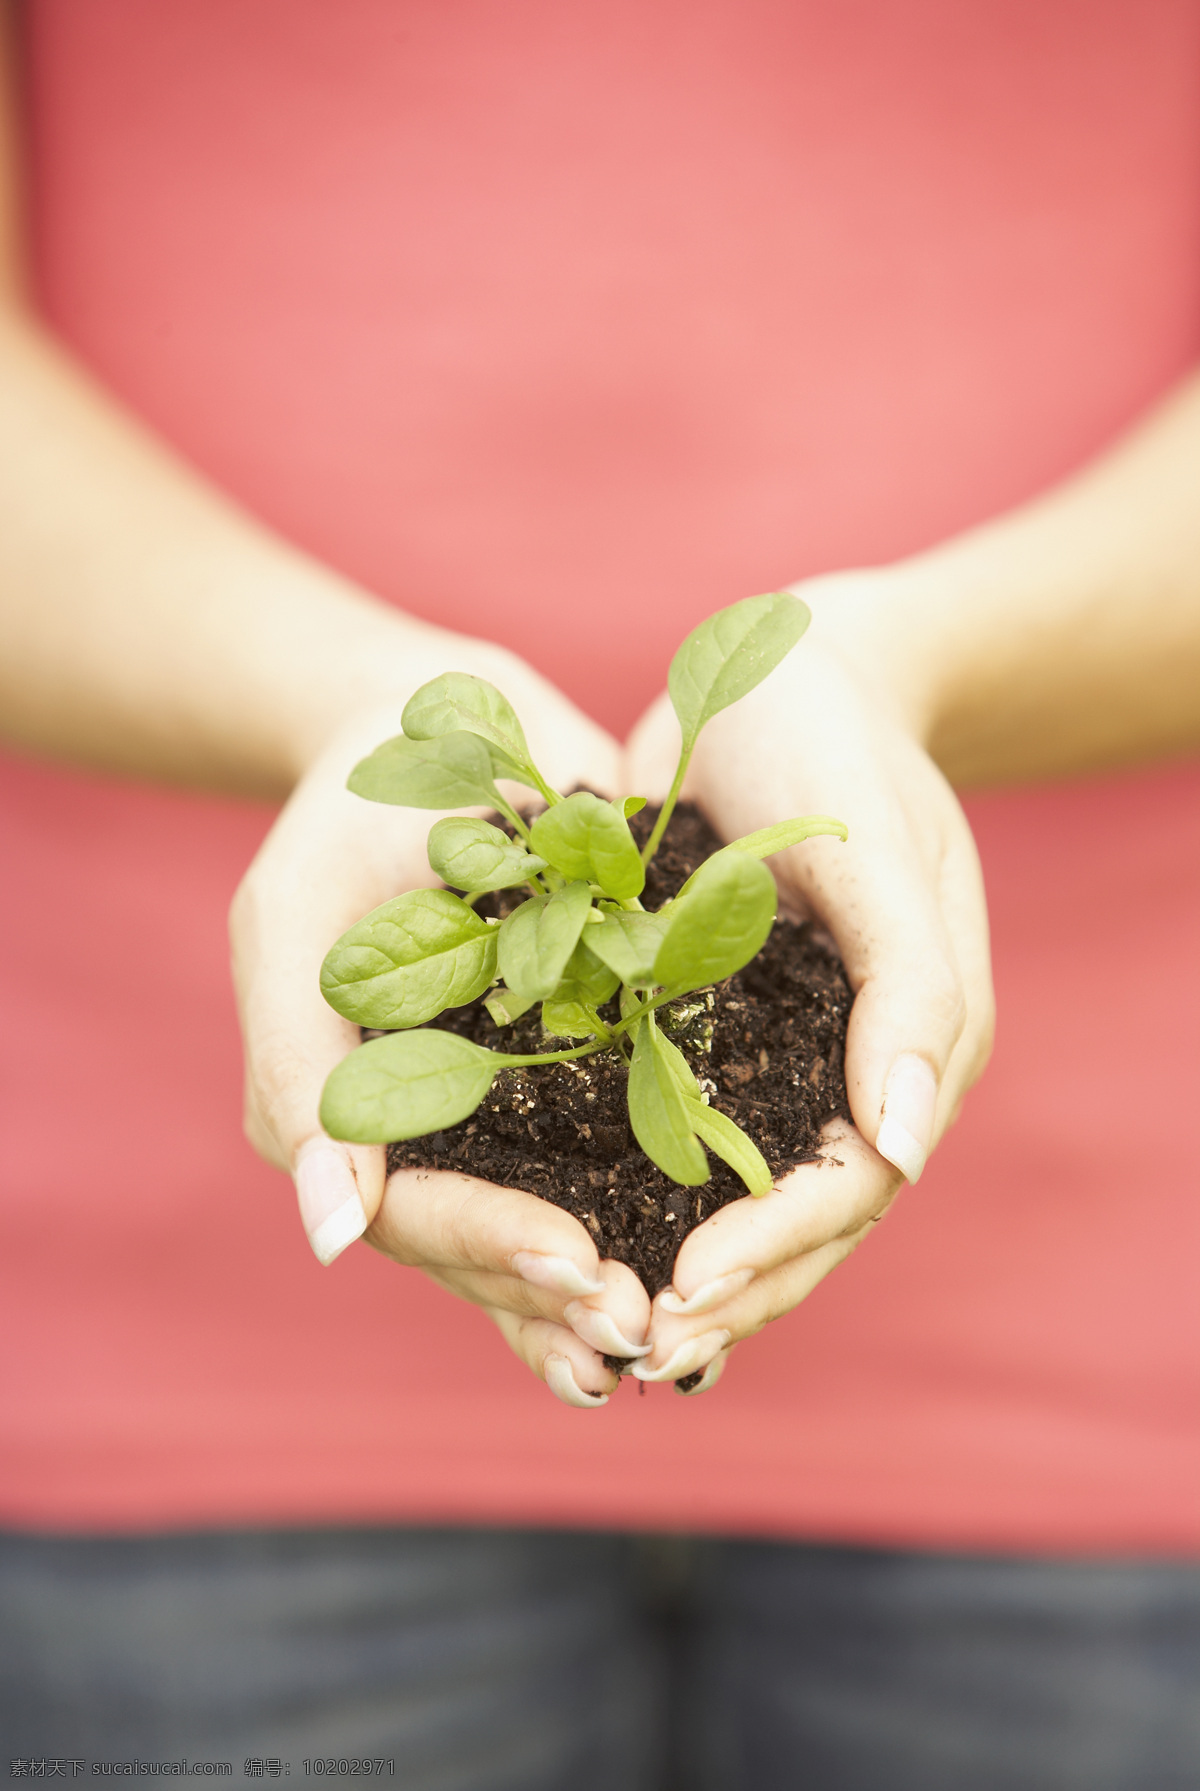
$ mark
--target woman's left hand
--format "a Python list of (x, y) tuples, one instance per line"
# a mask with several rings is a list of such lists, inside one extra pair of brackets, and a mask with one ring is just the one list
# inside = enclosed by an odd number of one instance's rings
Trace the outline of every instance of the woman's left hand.
[[(697, 748), (684, 794), (698, 803), (723, 839), (735, 838), (782, 819), (811, 812), (835, 815), (848, 825), (848, 841), (817, 837), (767, 860), (779, 880), (782, 912), (823, 923), (841, 953), (855, 998), (847, 1037), (846, 1078), (853, 1123), (827, 1127), (823, 1161), (795, 1169), (765, 1198), (746, 1197), (721, 1209), (688, 1237), (676, 1261), (674, 1285), (654, 1302), (650, 1354), (633, 1369), (639, 1377), (674, 1381), (704, 1369), (698, 1392), (714, 1383), (732, 1346), (795, 1306), (856, 1247), (886, 1211), (904, 1180), (914, 1183), (989, 1056), (993, 1019), (986, 911), (978, 857), (961, 807), (868, 652), (855, 654), (852, 631), (820, 628), (822, 602), (835, 606), (854, 581), (825, 580), (810, 590), (818, 625), (762, 686), (709, 723)], [(679, 729), (664, 695), (643, 717), (630, 742), (624, 787), (660, 799), (674, 773)]]

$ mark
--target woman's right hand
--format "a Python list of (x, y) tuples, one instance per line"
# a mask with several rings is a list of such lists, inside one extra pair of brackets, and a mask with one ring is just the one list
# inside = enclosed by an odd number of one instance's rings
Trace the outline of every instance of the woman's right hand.
[(474, 672), (502, 688), (525, 724), (532, 751), (552, 785), (568, 790), (577, 784), (614, 794), (619, 752), (616, 742), (523, 661), (499, 648), (429, 630), (405, 634), (395, 702), (356, 718), (322, 749), (296, 787), (238, 889), (231, 912), (233, 966), (245, 1047), (247, 1136), (260, 1154), (295, 1177), (302, 1219), (318, 1259), (328, 1265), (359, 1236), (395, 1261), (421, 1269), (446, 1288), (488, 1310), (516, 1354), (569, 1405), (601, 1404), (617, 1382), (601, 1355), (637, 1354), (650, 1321), (649, 1299), (631, 1271), (614, 1262), (601, 1263), (591, 1236), (577, 1220), (538, 1197), (455, 1173), (406, 1169), (386, 1177), (384, 1147), (336, 1143), (322, 1131), (317, 1117), (327, 1074), (359, 1041), (358, 1029), (327, 1006), (319, 989), (319, 965), (332, 943), (366, 912), (406, 889), (437, 884), (425, 854), (433, 814), (364, 801), (346, 790), (346, 777), (357, 760), (400, 730), (401, 710), (414, 688), (449, 668)]

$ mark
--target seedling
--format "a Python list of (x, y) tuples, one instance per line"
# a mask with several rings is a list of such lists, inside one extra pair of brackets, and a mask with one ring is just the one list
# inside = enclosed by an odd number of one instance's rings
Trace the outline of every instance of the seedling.
[[(732, 976), (760, 952), (775, 920), (778, 890), (763, 858), (815, 835), (847, 836), (843, 823), (822, 815), (786, 820), (735, 841), (713, 854), (657, 913), (642, 907), (646, 870), (671, 819), (698, 736), (708, 720), (756, 687), (796, 644), (811, 619), (807, 607), (791, 594), (773, 593), (738, 602), (705, 620), (684, 640), (670, 667), (668, 689), (683, 736), (673, 783), (644, 850), (639, 851), (627, 818), (646, 805), (638, 795), (607, 801), (584, 791), (563, 798), (534, 765), (516, 712), (496, 687), (474, 676), (449, 672), (420, 688), (402, 711), (402, 731), (354, 767), (347, 787), (370, 801), (429, 809), (488, 808), (507, 820), (515, 836), (482, 819), (450, 816), (434, 822), (427, 841), (430, 866), (449, 888), (412, 890), (383, 904), (341, 936), (320, 971), (323, 996), (345, 1019), (387, 1035), (361, 1045), (336, 1067), (325, 1084), (320, 1119), (330, 1136), (359, 1143), (406, 1140), (454, 1126), (478, 1109), (501, 1069), (616, 1053), (627, 1062), (629, 1121), (643, 1151), (670, 1179), (693, 1187), (710, 1179), (705, 1146), (732, 1167), (755, 1196), (771, 1189), (772, 1172), (751, 1138), (712, 1106), (683, 1055), (657, 1022), (658, 1009)], [(481, 996), (498, 1029), (510, 1025), (538, 1003), (547, 1040), (582, 1041), (532, 1055), (491, 1050), (426, 1023)], [(501, 921), (481, 917), (472, 906), (481, 894), (524, 885), (529, 896)], [(547, 804), (530, 825), (501, 794), (496, 779), (525, 784)]]

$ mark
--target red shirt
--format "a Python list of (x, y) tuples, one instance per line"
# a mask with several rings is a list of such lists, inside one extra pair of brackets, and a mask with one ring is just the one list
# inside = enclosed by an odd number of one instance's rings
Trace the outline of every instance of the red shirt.
[[(385, 0), (42, 0), (29, 11), (35, 233), (45, 311), (87, 362), (188, 457), (282, 531), (408, 610), (508, 641), (619, 731), (660, 687), (671, 648), (704, 612), (797, 575), (910, 552), (1040, 490), (1098, 447), (1186, 368), (1200, 339), (1200, 9), (1194, 0), (891, 0), (830, 7), (813, 0), (613, 0), (604, 8)], [(802, 1309), (738, 1350), (718, 1392), (692, 1404), (656, 1387), (588, 1416), (556, 1406), (473, 1310), (360, 1247), (325, 1273), (307, 1250), (287, 1181), (253, 1159), (240, 1134), (238, 1046), (225, 968), (224, 909), (269, 817), (262, 811), (10, 761), (3, 770), (5, 954), (2, 1503), (9, 1522), (62, 1527), (407, 1519), (679, 1526), (1001, 1548), (1188, 1550), (1200, 1542), (1196, 1109), (1200, 774), (1188, 767), (971, 801), (990, 892), (1001, 1019), (994, 1065), (917, 1189)]]

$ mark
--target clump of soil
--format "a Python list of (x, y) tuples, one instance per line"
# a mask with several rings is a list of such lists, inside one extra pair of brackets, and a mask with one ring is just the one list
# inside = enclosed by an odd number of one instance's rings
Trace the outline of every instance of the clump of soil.
[[(670, 1284), (675, 1258), (688, 1233), (721, 1207), (747, 1193), (741, 1180), (713, 1155), (711, 1181), (696, 1189), (672, 1182), (641, 1153), (628, 1123), (625, 1061), (613, 1051), (571, 1062), (502, 1070), (483, 1104), (469, 1120), (445, 1131), (388, 1146), (388, 1171), (411, 1166), (457, 1170), (541, 1196), (576, 1216), (592, 1232), (601, 1255), (630, 1265), (652, 1297)], [(775, 1176), (818, 1157), (820, 1129), (833, 1117), (849, 1117), (844, 1075), (844, 1042), (852, 997), (839, 959), (810, 926), (778, 920), (762, 952), (740, 972), (712, 990), (658, 1009), (658, 1021), (684, 1053), (711, 1100), (754, 1139)], [(695, 806), (680, 804), (648, 873), (644, 906), (656, 910), (721, 843)], [(527, 1054), (557, 1048), (541, 1031), (539, 1007), (502, 1029), (480, 1003), (443, 1013), (435, 1023), (493, 1049)], [(525, 898), (523, 889), (482, 898), (476, 911), (502, 915)], [(658, 810), (649, 807), (629, 821), (640, 846), (648, 836)]]

